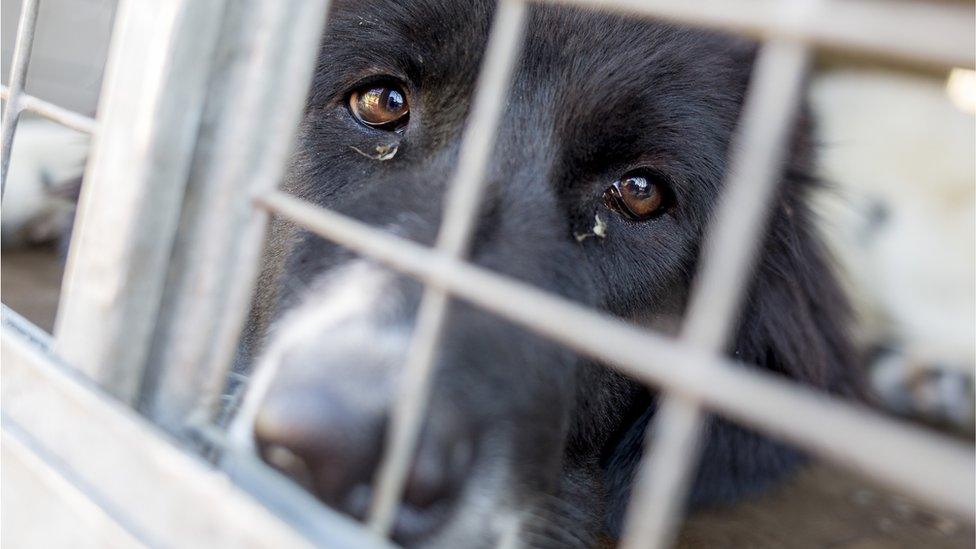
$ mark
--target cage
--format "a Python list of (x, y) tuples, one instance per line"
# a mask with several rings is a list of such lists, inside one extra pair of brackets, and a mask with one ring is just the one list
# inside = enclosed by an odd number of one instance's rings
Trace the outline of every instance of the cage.
[[(97, 116), (85, 116), (26, 93), (25, 84), (41, 1), (24, 0), (18, 25), (2, 126), (4, 182), (21, 112), (29, 112), (93, 136), (52, 336), (5, 307), (3, 315), (3, 444), (12, 479), (30, 479), (35, 487), (25, 508), (46, 515), (63, 508), (101, 543), (119, 545), (385, 546), (425, 410), (431, 370), (449, 301), (463, 300), (602, 362), (661, 391), (663, 400), (647, 434), (648, 451), (640, 470), (621, 545), (627, 548), (673, 544), (700, 443), (705, 412), (717, 413), (912, 495), (936, 508), (972, 518), (976, 477), (972, 445), (741, 365), (723, 353), (764, 227), (789, 129), (814, 52), (885, 60), (898, 68), (937, 71), (974, 65), (972, 6), (922, 2), (766, 0), (676, 1), (595, 0), (559, 2), (742, 34), (761, 41), (722, 199), (704, 245), (703, 260), (679, 338), (667, 338), (466, 262), (489, 155), (520, 50), (529, 2), (499, 0), (435, 247), (425, 247), (277, 191), (305, 99), (326, 17), (326, 2), (301, 0), (123, 1), (117, 7)], [(425, 287), (367, 523), (360, 525), (328, 509), (252, 457), (234, 452), (220, 423), (230, 367), (256, 279), (263, 234), (271, 215), (283, 217), (331, 241), (423, 282)], [(515, 526), (499, 543), (519, 546)]]

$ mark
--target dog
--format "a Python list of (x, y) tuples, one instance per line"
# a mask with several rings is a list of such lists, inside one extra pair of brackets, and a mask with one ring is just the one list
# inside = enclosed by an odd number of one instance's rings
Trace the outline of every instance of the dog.
[(82, 176), (89, 149), (88, 136), (46, 120), (29, 118), (20, 122), (17, 133), (17, 147), (11, 159), (7, 188), (4, 195), (0, 228), (0, 245), (5, 250), (55, 243), (66, 251)]
[[(530, 5), (525, 37), (494, 146), (469, 260), (481, 267), (654, 330), (673, 333), (680, 324), (699, 261), (702, 239), (718, 200), (758, 45), (743, 38), (581, 8)], [(429, 407), (393, 529), (393, 539), (403, 545), (425, 547), (490, 547), (514, 523), (520, 543), (535, 547), (591, 547), (618, 538), (642, 447), (643, 434), (656, 409), (656, 392), (617, 372), (477, 308), (455, 301), (450, 304), (434, 369)], [(441, 218), (445, 188), (453, 171), (495, 8), (488, 0), (340, 0), (333, 3), (290, 167), (281, 187), (290, 194), (427, 246), (433, 244)], [(266, 385), (251, 388), (236, 422), (252, 434), (256, 450), (327, 504), (358, 519), (365, 516), (422, 290), (421, 284), (281, 220), (273, 221), (256, 295), (236, 366), (241, 371), (275, 372)], [(816, 186), (810, 116), (800, 109), (757, 267), (727, 353), (737, 359), (834, 394), (853, 395), (859, 383), (847, 330), (848, 307), (812, 225), (807, 196)], [(689, 506), (716, 505), (754, 493), (788, 474), (803, 458), (798, 451), (722, 420), (711, 417)]]

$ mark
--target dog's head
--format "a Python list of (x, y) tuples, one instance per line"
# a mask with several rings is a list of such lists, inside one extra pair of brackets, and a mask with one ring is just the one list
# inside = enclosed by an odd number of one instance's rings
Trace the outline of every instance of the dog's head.
[[(592, 11), (533, 6), (494, 150), (470, 256), (473, 263), (597, 309), (659, 329), (669, 330), (679, 322), (696, 266), (701, 239), (721, 187), (730, 143), (748, 81), (756, 45), (744, 40)], [(472, 547), (490, 543), (511, 520), (520, 521), (523, 540), (540, 545), (590, 545), (626, 493), (615, 479), (626, 478), (640, 449), (627, 434), (651, 404), (647, 391), (619, 375), (474, 307), (451, 303), (434, 369), (429, 408), (395, 528), (395, 539), (404, 543)], [(432, 244), (439, 224), (445, 187), (454, 168), (494, 8), (489, 1), (336, 1), (329, 22), (285, 191), (420, 243)], [(274, 225), (249, 335), (257, 368), (275, 372), (271, 382), (250, 395), (255, 439), (265, 458), (292, 473), (324, 501), (355, 516), (365, 512), (422, 293), (421, 285), (285, 223)], [(784, 190), (775, 207), (771, 232), (734, 350), (743, 358), (819, 385), (830, 385), (840, 342), (831, 308), (814, 301), (837, 295), (809, 233), (803, 199), (805, 158), (802, 130), (797, 132)]]

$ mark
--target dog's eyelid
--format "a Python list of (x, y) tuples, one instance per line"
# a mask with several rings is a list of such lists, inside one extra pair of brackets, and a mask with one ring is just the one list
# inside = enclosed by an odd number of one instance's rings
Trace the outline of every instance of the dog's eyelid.
[(411, 88), (409, 79), (406, 76), (395, 71), (381, 71), (375, 70), (359, 73), (345, 80), (344, 85), (345, 89), (350, 91), (368, 86), (382, 84), (394, 84), (399, 86), (406, 90)]
[(644, 172), (654, 176), (656, 180), (662, 181), (677, 195), (683, 194), (689, 184), (686, 170), (681, 163), (665, 155), (655, 155), (642, 158), (634, 162), (621, 164), (614, 172), (618, 177), (633, 173)]

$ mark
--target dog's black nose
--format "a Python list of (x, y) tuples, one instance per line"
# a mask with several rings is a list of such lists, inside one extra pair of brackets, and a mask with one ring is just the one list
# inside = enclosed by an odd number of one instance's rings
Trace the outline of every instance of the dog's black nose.
[(261, 406), (255, 420), (255, 437), (259, 451), (264, 460), (291, 476), (329, 503), (341, 503), (342, 498), (359, 483), (368, 482), (375, 468), (376, 456), (380, 452), (383, 423), (383, 415), (366, 413), (355, 409), (353, 404), (310, 387), (298, 387), (271, 392)]
[[(254, 430), (258, 450), (265, 461), (292, 477), (326, 503), (359, 519), (364, 518), (369, 508), (373, 483), (382, 454), (388, 413), (368, 410), (347, 397), (340, 397), (320, 387), (303, 386), (284, 390), (273, 390), (265, 399), (256, 416)], [(470, 459), (470, 447), (453, 436), (433, 436), (426, 428), (405, 485), (401, 510), (394, 528), (407, 537), (421, 536), (435, 528), (450, 508), (450, 501), (458, 492)]]

